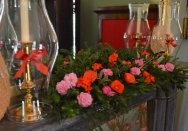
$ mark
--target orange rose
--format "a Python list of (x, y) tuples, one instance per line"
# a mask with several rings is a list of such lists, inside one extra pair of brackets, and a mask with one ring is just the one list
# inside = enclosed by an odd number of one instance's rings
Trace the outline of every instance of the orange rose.
[(113, 65), (115, 65), (118, 58), (119, 57), (117, 53), (114, 53), (110, 55), (108, 59), (109, 63)]
[(150, 84), (155, 83), (155, 77), (151, 75), (149, 76), (144, 79), (144, 82)]
[(92, 65), (92, 69), (95, 71), (99, 70), (99, 69), (103, 68), (101, 64), (99, 63), (95, 63)]
[(136, 82), (135, 76), (130, 73), (125, 73), (124, 75), (124, 79), (126, 83), (131, 84), (135, 84)]
[(141, 74), (143, 74), (143, 77), (148, 77), (150, 74), (146, 71), (145, 71)]
[(122, 64), (124, 65), (128, 65), (128, 67), (131, 67), (131, 62), (130, 61), (122, 60)]
[(124, 90), (124, 85), (118, 80), (114, 80), (110, 85), (110, 86), (112, 89), (120, 94), (122, 94)]
[(153, 61), (152, 63), (154, 67), (158, 65), (158, 61)]
[(92, 89), (90, 81), (87, 81), (87, 79), (83, 79), (81, 76), (79, 79), (78, 77), (77, 86), (78, 87), (80, 87), (84, 89), (86, 93), (87, 91), (89, 94)]
[(83, 77), (78, 78), (77, 87), (81, 87), (82, 88), (87, 92), (89, 93), (92, 89), (91, 84), (95, 81), (97, 77), (97, 73), (96, 72), (91, 70), (87, 70), (84, 74)]
[(147, 57), (151, 55), (150, 54), (149, 52), (145, 50), (146, 51), (142, 51), (141, 54), (142, 55)]
[(155, 81), (155, 77), (146, 71), (143, 72), (144, 82), (150, 84), (155, 83), (156, 79)]
[(83, 78), (83, 79), (87, 79), (87, 80), (91, 82), (89, 83), (93, 83), (96, 79), (97, 77), (97, 73), (96, 72), (91, 70), (88, 70), (84, 73)]

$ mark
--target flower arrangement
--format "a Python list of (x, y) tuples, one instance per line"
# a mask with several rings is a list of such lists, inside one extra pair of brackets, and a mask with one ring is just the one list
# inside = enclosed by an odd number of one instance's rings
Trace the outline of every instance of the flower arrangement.
[(58, 56), (52, 77), (51, 82), (49, 93), (49, 99), (53, 106), (55, 111), (59, 113), (63, 117), (69, 117), (74, 116), (86, 111), (107, 110), (115, 113), (126, 107), (135, 95), (142, 94), (154, 91), (158, 88), (160, 88), (167, 93), (169, 88), (173, 88), (184, 89), (184, 82), (188, 79), (187, 72), (187, 68), (177, 64), (177, 60), (172, 58), (164, 53), (165, 52), (154, 53), (151, 51), (138, 51), (138, 49), (123, 49), (115, 50), (108, 46), (101, 46), (94, 49), (88, 49), (79, 51), (75, 58), (67, 51), (63, 50), (60, 56)]

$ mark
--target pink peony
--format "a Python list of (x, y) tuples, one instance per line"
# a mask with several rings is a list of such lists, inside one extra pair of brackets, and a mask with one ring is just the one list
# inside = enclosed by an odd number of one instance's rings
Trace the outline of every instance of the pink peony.
[(65, 80), (68, 84), (69, 83), (70, 88), (75, 87), (78, 80), (77, 75), (74, 73), (69, 73), (71, 74), (66, 74), (64, 78), (64, 82)]
[(112, 76), (113, 74), (113, 73), (111, 69), (103, 69), (102, 71), (105, 77)]
[(69, 89), (69, 84), (65, 81), (63, 80), (59, 82), (56, 84), (56, 89), (59, 94), (63, 95), (67, 94), (67, 90)]
[(106, 86), (102, 88), (103, 95), (104, 94), (108, 96), (113, 96), (117, 94), (113, 91), (112, 90), (109, 86)]
[(139, 66), (140, 67), (144, 66), (144, 62), (143, 59), (137, 59), (136, 61), (135, 59), (135, 64)]
[(172, 63), (166, 63), (165, 66), (166, 70), (170, 72), (174, 72), (173, 71), (175, 67)]
[(92, 94), (81, 92), (77, 97), (78, 104), (82, 107), (89, 107), (92, 103), (93, 99), (91, 95)]
[(157, 66), (159, 67), (158, 68), (162, 70), (162, 71), (166, 71), (165, 65), (161, 64)]
[(135, 67), (133, 67), (130, 69), (130, 73), (134, 75), (140, 75), (141, 72), (139, 68)]

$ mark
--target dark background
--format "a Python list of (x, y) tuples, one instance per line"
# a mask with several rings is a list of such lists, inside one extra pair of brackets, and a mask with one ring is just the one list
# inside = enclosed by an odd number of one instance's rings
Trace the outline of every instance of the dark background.
[[(53, 24), (58, 38), (60, 50), (62, 48), (72, 50), (73, 42), (73, 5), (73, 1), (71, 0), (46, 0), (46, 7), (48, 11), (48, 13), (52, 23)], [(80, 8), (80, 0), (76, 0), (75, 3), (75, 10), (74, 10), (76, 14), (76, 49), (79, 50), (80, 46), (80, 38), (79, 34), (80, 28)]]

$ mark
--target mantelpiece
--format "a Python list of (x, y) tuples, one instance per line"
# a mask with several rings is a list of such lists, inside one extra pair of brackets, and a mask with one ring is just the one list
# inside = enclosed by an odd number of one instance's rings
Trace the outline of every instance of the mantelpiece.
[[(136, 97), (130, 106), (130, 109), (134, 107), (139, 105), (141, 103), (147, 101), (147, 109), (148, 131), (173, 131), (175, 113), (176, 97), (176, 92), (178, 92), (174, 89), (171, 89), (167, 96), (166, 97), (163, 91), (157, 89), (155, 92), (147, 94), (140, 95)], [(59, 131), (57, 130), (78, 131), (86, 131), (91, 128), (90, 127), (91, 122), (90, 117), (86, 116), (79, 116), (72, 118), (64, 120), (60, 122), (52, 116), (50, 116), (46, 119), (38, 123), (24, 125), (16, 123), (9, 121), (5, 118), (4, 119), (0, 121), (0, 130), (2, 131), (6, 130), (7, 131), (13, 131), (11, 130), (17, 131), (21, 131), (19, 130), (26, 131), (33, 131), (50, 130)], [(100, 120), (99, 121), (98, 125), (102, 124)]]

